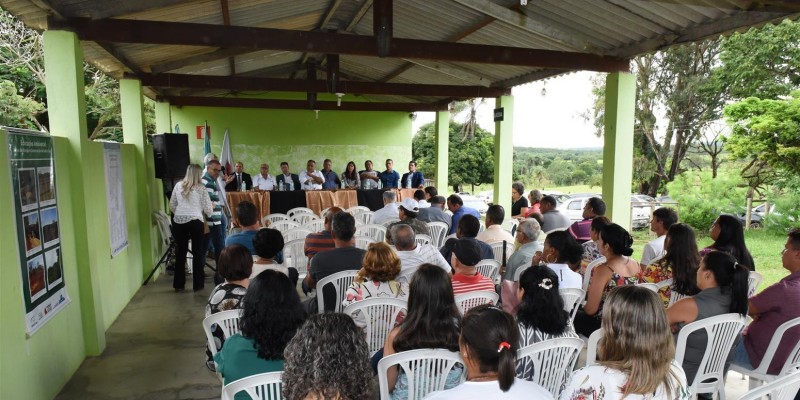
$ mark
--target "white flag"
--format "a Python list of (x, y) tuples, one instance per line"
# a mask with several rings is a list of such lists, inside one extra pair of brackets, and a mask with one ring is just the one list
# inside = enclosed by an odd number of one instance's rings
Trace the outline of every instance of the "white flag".
[(231, 151), (229, 139), (229, 132), (226, 128), (223, 140), (222, 147), (219, 160), (221, 165), (223, 166), (226, 174), (230, 174), (233, 173), (233, 167), (234, 163)]

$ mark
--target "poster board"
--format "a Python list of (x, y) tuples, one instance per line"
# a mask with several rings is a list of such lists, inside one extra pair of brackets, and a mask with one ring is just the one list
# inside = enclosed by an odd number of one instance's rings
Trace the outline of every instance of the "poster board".
[(104, 143), (104, 152), (105, 174), (110, 248), (112, 258), (116, 256), (128, 246), (128, 238), (127, 223), (122, 180), (121, 148), (119, 143)]

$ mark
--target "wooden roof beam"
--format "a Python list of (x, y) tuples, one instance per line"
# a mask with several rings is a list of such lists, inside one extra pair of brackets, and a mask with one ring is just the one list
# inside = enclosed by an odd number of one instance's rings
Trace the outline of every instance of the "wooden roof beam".
[[(303, 100), (283, 100), (248, 98), (218, 97), (173, 97), (167, 96), (162, 98), (173, 106), (193, 106), (247, 108), (310, 110), (308, 101)], [(447, 105), (438, 104), (408, 103), (353, 102), (343, 101), (339, 107), (335, 101), (316, 101), (313, 110), (350, 111), (382, 111), (405, 112), (430, 111), (447, 111)]]

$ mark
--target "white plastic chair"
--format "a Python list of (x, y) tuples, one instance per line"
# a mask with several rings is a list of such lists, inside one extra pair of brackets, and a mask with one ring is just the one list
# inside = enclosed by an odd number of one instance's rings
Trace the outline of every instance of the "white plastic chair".
[(303, 213), (315, 215), (316, 217), (316, 213), (311, 209), (306, 207), (296, 207), (289, 210), (286, 213), (292, 220), (295, 215)]
[(517, 268), (514, 274), (513, 279), (514, 282), (519, 282), (521, 276), (525, 271), (531, 267), (531, 265), (524, 265), (522, 266)]
[(326, 208), (320, 211), (320, 213), (318, 214), (321, 219), (324, 219), (324, 216), (326, 212), (331, 208), (329, 207), (330, 208)]
[(517, 352), (517, 378), (529, 380), (540, 385), (550, 392), (554, 398), (558, 398), (561, 388), (572, 372), (584, 344), (580, 338), (557, 338), (540, 342), (524, 347)]
[(320, 279), (316, 286), (317, 295), (318, 313), (323, 314), (325, 311), (325, 302), (324, 289), (326, 285), (331, 285), (335, 291), (335, 302), (333, 305), (333, 312), (342, 312), (343, 307), (342, 304), (346, 290), (353, 281), (358, 270), (346, 270), (344, 271), (332, 274), (324, 278)]
[(401, 271), (398, 275), (396, 279), (399, 283), (400, 282), (410, 283), (412, 276), (416, 271), (418, 267), (412, 267), (414, 268), (409, 268)]
[(587, 348), (585, 366), (593, 365), (597, 363), (597, 349), (599, 341), (602, 336), (602, 328), (596, 330), (591, 334), (587, 340)]
[(355, 220), (359, 221), (364, 224), (367, 225), (371, 224), (372, 219), (374, 215), (374, 212), (370, 211), (366, 211), (360, 210), (359, 211), (353, 214)]
[(564, 227), (562, 228), (558, 228), (552, 229), (546, 232), (543, 233), (546, 235), (548, 235), (554, 232), (559, 231), (565, 231), (569, 228), (568, 227)]
[(284, 265), (291, 268), (295, 268), (298, 272), (300, 278), (304, 278), (307, 274), (308, 268), (308, 256), (306, 258), (304, 244), (306, 239), (302, 238), (300, 239), (296, 239), (285, 243), (284, 248)]
[(380, 224), (381, 225), (386, 228), (387, 227), (396, 222), (400, 222), (401, 220), (398, 218), (392, 218)]
[(233, 400), (236, 394), (243, 391), (247, 393), (252, 400), (277, 400), (284, 399), (282, 392), (282, 372), (269, 372), (255, 375), (240, 379), (225, 385), (222, 390), (222, 400)]
[(291, 219), (300, 225), (304, 225), (312, 221), (321, 220), (320, 217), (312, 213), (301, 212), (293, 215)]
[[(287, 220), (291, 221), (291, 220), (288, 215), (280, 213), (275, 213), (267, 215), (266, 216), (262, 218), (262, 226), (266, 226), (265, 220), (270, 222), (270, 224), (274, 224), (275, 222)], [(269, 226), (272, 227), (271, 225)]]
[(368, 207), (364, 206), (354, 206), (344, 210), (347, 212), (355, 216), (357, 213), (364, 212), (373, 212)]
[(510, 257), (514, 250), (514, 242), (506, 242), (506, 259), (503, 259), (503, 242), (498, 242), (496, 243), (490, 244), (494, 257), (494, 258), (500, 265), (504, 265), (505, 263), (504, 261)]
[(415, 242), (419, 245), (431, 244), (432, 239), (430, 238), (432, 237), (426, 234), (415, 234)]
[(303, 229), (307, 229), (311, 231), (312, 232), (320, 232), (324, 230), (325, 228), (324, 224), (324, 220), (320, 219), (316, 219), (308, 222), (302, 226)]
[(797, 343), (789, 354), (786, 361), (778, 374), (774, 375), (768, 374), (767, 371), (786, 332), (790, 329), (800, 326), (800, 316), (782, 324), (776, 329), (759, 365), (752, 370), (748, 369), (736, 364), (731, 364), (730, 370), (749, 376), (749, 388), (753, 389), (764, 382), (769, 382), (774, 380), (781, 376), (800, 371), (800, 342)]
[(483, 276), (487, 277), (493, 281), (493, 282), (498, 283), (499, 275), (500, 264), (496, 260), (492, 259), (485, 259), (478, 262), (476, 266), (477, 271)]
[(293, 240), (301, 239), (305, 239), (305, 237), (313, 232), (309, 230), (301, 227), (295, 227), (286, 231), (282, 231), (283, 238), (285, 243), (289, 242)]
[(689, 389), (691, 394), (695, 396), (700, 393), (711, 393), (718, 392), (720, 400), (724, 400), (725, 396), (724, 367), (729, 354), (732, 350), (734, 341), (745, 326), (746, 317), (735, 313), (729, 313), (707, 318), (687, 324), (680, 330), (676, 344), (676, 350), (675, 361), (680, 365), (684, 362), (687, 340), (691, 333), (704, 329), (708, 338), (706, 347), (693, 383)]
[(447, 223), (436, 221), (434, 222), (429, 222), (425, 225), (427, 225), (432, 239), (431, 244), (440, 249), (443, 246), (449, 227)]
[(361, 237), (356, 237), (355, 246), (355, 247), (360, 249), (367, 250), (369, 244), (374, 243), (376, 242), (371, 238), (366, 236), (359, 236)]
[[(373, 224), (369, 224), (360, 227), (356, 230), (357, 236), (366, 236), (371, 238), (377, 242), (385, 242), (386, 228), (385, 226)], [(357, 235), (360, 231), (361, 235)]]
[(583, 278), (582, 289), (586, 292), (588, 289), (592, 271), (595, 267), (606, 262), (606, 258), (601, 256), (601, 257), (593, 261), (587, 265)]
[(572, 321), (574, 321), (576, 315), (580, 304), (585, 299), (586, 292), (581, 289), (573, 288), (562, 288), (564, 289), (559, 289), (559, 293), (562, 298), (564, 302), (564, 310), (568, 312)]
[(212, 354), (212, 356), (217, 354), (217, 348), (215, 339), (212, 333), (212, 328), (214, 324), (222, 330), (225, 339), (226, 339), (235, 334), (240, 332), (239, 321), (241, 310), (239, 309), (234, 309), (215, 313), (205, 318), (202, 323), (205, 334), (206, 334), (208, 347)]
[(646, 288), (656, 293), (657, 293), (659, 289), (657, 285), (654, 283), (640, 283), (635, 286), (637, 286)]
[(515, 219), (507, 219), (501, 224), (502, 228), (511, 234), (514, 235), (519, 224), (519, 220)]
[(470, 292), (456, 295), (454, 300), (461, 314), (462, 315), (466, 314), (467, 311), (479, 305), (488, 304), (496, 305), (500, 296), (495, 291), (472, 291)]
[(270, 224), (269, 228), (278, 230), (282, 233), (287, 232), (292, 229), (301, 227), (300, 225), (293, 221), (289, 220), (280, 220)]
[(744, 394), (739, 400), (759, 400), (768, 395), (771, 400), (793, 400), (800, 389), (800, 372), (796, 372), (775, 380), (767, 384), (751, 390)]
[(463, 372), (461, 378), (462, 383), (466, 375), (466, 368), (459, 352), (454, 352), (444, 349), (419, 349), (397, 353), (387, 356), (378, 361), (378, 375), (381, 400), (390, 400), (391, 396), (388, 387), (387, 370), (397, 365), (402, 373), (406, 375), (408, 383), (408, 400), (414, 400), (421, 399), (431, 392), (444, 389), (447, 376), (457, 364), (462, 364)]
[[(380, 297), (371, 297), (351, 304), (344, 308), (343, 313), (349, 315), (355, 320), (360, 321), (366, 324), (363, 329), (366, 336), (366, 340), (371, 356), (384, 347), (385, 341), (389, 333), (394, 327), (399, 314), (407, 309), (407, 302), (403, 299)], [(356, 316), (357, 313), (361, 315)]]
[[(686, 297), (689, 297), (689, 295), (682, 294), (670, 288), (670, 297), (668, 307), (680, 300)], [(671, 287), (673, 283), (673, 279), (671, 278), (657, 283), (656, 284), (658, 288), (660, 290), (666, 287)]]
[(748, 297), (755, 295), (757, 289), (760, 284), (763, 280), (763, 275), (755, 271), (750, 271), (748, 277)]

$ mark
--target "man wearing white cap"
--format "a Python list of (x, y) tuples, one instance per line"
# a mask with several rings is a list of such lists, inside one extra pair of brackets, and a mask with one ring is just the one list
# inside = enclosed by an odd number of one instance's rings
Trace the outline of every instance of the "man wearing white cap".
[(387, 228), (386, 237), (387, 243), (394, 244), (391, 237), (392, 227), (398, 224), (403, 224), (411, 226), (415, 233), (416, 234), (420, 234), (431, 235), (426, 223), (418, 219), (417, 218), (419, 211), (418, 202), (411, 198), (405, 198), (400, 204), (398, 208), (398, 215), (401, 221), (393, 223)]

